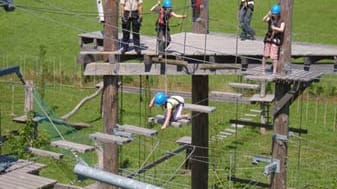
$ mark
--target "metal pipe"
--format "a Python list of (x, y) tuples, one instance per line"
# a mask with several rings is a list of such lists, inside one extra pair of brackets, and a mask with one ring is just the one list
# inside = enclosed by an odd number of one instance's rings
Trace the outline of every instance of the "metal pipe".
[(109, 184), (120, 187), (124, 189), (163, 189), (163, 188), (149, 184), (141, 182), (121, 176), (95, 168), (90, 167), (82, 163), (77, 163), (74, 168), (74, 172), (79, 175), (84, 176), (97, 181)]

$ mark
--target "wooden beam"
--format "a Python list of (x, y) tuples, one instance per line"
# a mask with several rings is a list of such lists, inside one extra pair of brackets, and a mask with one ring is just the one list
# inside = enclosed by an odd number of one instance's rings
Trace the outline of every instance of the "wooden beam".
[(158, 133), (158, 131), (153, 129), (149, 129), (141, 127), (134, 126), (132, 125), (124, 124), (122, 125), (117, 125), (118, 129), (129, 133), (140, 135), (147, 136), (147, 137), (157, 135)]
[(242, 94), (240, 93), (224, 92), (220, 91), (211, 91), (210, 94), (210, 96), (212, 96), (220, 98), (241, 98), (242, 96)]
[(33, 154), (46, 157), (51, 157), (55, 159), (61, 159), (63, 158), (63, 154), (49, 151), (35, 148), (31, 147), (29, 147), (28, 146), (27, 151), (32, 153)]
[(51, 142), (51, 146), (57, 147), (65, 149), (72, 150), (79, 152), (84, 153), (88, 151), (90, 151), (94, 149), (94, 147), (92, 146), (87, 145), (83, 144), (76, 143), (68, 141), (63, 140), (59, 140), (57, 141), (53, 141)]
[(212, 70), (210, 71), (215, 70), (228, 69), (232, 69), (236, 70), (241, 69), (239, 68), (241, 67), (236, 64), (199, 64), (199, 69), (204, 70)]
[(281, 99), (276, 102), (275, 106), (271, 109), (271, 113), (272, 115), (276, 115), (285, 105), (289, 106), (296, 100), (298, 96), (302, 94), (306, 88), (307, 87), (309, 86), (308, 83), (299, 82), (296, 86), (294, 86), (292, 90), (288, 91)]
[(258, 90), (260, 87), (261, 86), (257, 84), (241, 83), (236, 83), (230, 82), (228, 85), (233, 88), (246, 89)]
[(167, 59), (163, 58), (153, 57), (152, 59), (152, 63), (168, 64), (174, 65), (178, 66), (187, 67), (188, 63), (189, 62), (181, 60), (173, 59)]
[(184, 104), (184, 109), (189, 110), (196, 112), (205, 113), (210, 113), (216, 110), (216, 107), (211, 106), (207, 106), (194, 104)]
[(177, 140), (176, 139), (176, 143), (178, 143), (180, 145), (188, 144), (189, 146), (191, 144), (191, 140), (192, 140), (191, 136), (184, 136), (182, 137)]
[(94, 140), (101, 142), (105, 144), (106, 143), (111, 143), (121, 145), (131, 142), (132, 140), (129, 138), (118, 136), (113, 135), (104, 133), (96, 132), (97, 133), (90, 134), (89, 137)]

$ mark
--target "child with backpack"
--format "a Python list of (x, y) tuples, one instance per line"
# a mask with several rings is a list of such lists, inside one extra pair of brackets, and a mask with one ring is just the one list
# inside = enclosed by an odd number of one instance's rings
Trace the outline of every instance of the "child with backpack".
[(162, 55), (165, 51), (165, 50), (169, 45), (171, 41), (170, 31), (169, 24), (169, 19), (172, 17), (178, 18), (182, 18), (183, 19), (187, 17), (186, 15), (180, 15), (175, 13), (172, 8), (172, 4), (171, 0), (164, 0), (162, 7), (160, 7), (161, 2), (158, 0), (157, 4), (154, 5), (149, 11), (158, 13), (158, 17), (156, 21), (157, 42), (157, 46), (159, 51), (159, 56), (162, 57)]

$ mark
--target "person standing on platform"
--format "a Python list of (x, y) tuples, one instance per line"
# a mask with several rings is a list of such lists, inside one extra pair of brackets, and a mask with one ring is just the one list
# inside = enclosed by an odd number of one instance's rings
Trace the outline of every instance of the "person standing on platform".
[(189, 115), (187, 114), (181, 114), (184, 106), (184, 98), (180, 96), (168, 96), (164, 93), (162, 92), (158, 92), (152, 99), (149, 104), (150, 109), (152, 106), (156, 105), (165, 108), (164, 115), (164, 121), (162, 125), (161, 129), (166, 129), (168, 126), (170, 122), (179, 120), (180, 119), (189, 119)]
[(159, 57), (162, 57), (162, 55), (165, 51), (165, 50), (169, 45), (171, 41), (170, 31), (169, 24), (169, 19), (172, 17), (181, 18), (185, 18), (188, 16), (184, 15), (180, 15), (175, 13), (172, 8), (172, 4), (171, 0), (164, 0), (162, 7), (160, 7), (160, 0), (149, 10), (152, 12), (156, 12), (158, 13), (158, 17), (156, 21), (156, 27), (155, 29), (157, 33), (157, 45), (159, 52)]
[(281, 10), (281, 8), (279, 4), (277, 4), (272, 6), (271, 10), (263, 17), (263, 21), (268, 23), (268, 30), (265, 36), (264, 41), (264, 51), (262, 61), (262, 66), (263, 74), (265, 71), (266, 65), (266, 61), (269, 56), (272, 60), (273, 74), (277, 74), (277, 66), (279, 59), (280, 47), (283, 41), (283, 36), (285, 28), (285, 24), (283, 20), (282, 21), (280, 16)]
[(140, 34), (139, 34), (143, 16), (143, 0), (120, 0), (120, 14), (122, 25), (122, 31), (123, 35), (122, 42), (122, 48), (121, 53), (123, 54), (128, 51), (129, 47), (130, 31), (132, 25), (132, 36), (134, 45), (134, 49), (138, 55), (139, 54), (141, 53), (140, 40)]
[(241, 2), (239, 8), (239, 21), (241, 29), (240, 39), (243, 40), (249, 39), (250, 40), (255, 40), (255, 32), (251, 27), (250, 25), (254, 9), (254, 0), (241, 0)]

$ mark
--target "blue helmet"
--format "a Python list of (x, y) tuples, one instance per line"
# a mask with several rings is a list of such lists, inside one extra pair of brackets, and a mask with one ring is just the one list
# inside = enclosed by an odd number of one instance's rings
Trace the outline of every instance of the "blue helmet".
[(172, 7), (172, 3), (171, 0), (164, 0), (163, 5), (164, 8), (171, 8)]
[(275, 4), (277, 5), (273, 5), (271, 9), (271, 13), (277, 15), (279, 15), (281, 11), (281, 8), (279, 4)]
[(154, 103), (157, 105), (162, 105), (167, 101), (168, 97), (167, 95), (161, 92), (160, 92), (156, 93), (156, 94), (154, 98)]

